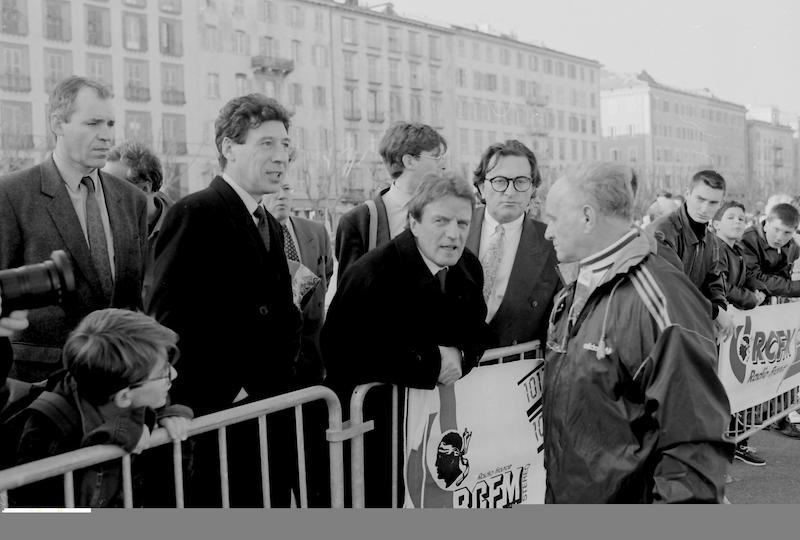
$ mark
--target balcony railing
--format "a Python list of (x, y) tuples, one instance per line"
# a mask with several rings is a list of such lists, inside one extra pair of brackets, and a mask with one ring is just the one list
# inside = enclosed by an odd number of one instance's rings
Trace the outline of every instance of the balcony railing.
[(266, 72), (274, 75), (285, 76), (292, 72), (294, 69), (294, 61), (290, 59), (279, 58), (263, 55), (258, 55), (251, 58), (251, 65), (254, 70), (258, 72)]
[(0, 141), (2, 148), (10, 150), (26, 150), (35, 148), (32, 134), (2, 134), (0, 137)]
[(182, 105), (186, 103), (185, 94), (184, 92), (176, 89), (166, 88), (168, 89), (162, 89), (162, 102), (167, 104)]
[(382, 111), (370, 111), (368, 114), (368, 121), (370, 122), (381, 123), (385, 121), (385, 113)]
[(11, 91), (23, 92), (27, 92), (31, 90), (31, 80), (30, 76), (21, 74), (11, 73), (0, 74), (0, 88)]
[(145, 102), (150, 100), (150, 88), (130, 84), (125, 87), (125, 97), (127, 100)]
[(344, 112), (344, 117), (346, 120), (355, 121), (359, 121), (362, 119), (362, 115), (360, 110), (348, 110), (347, 108)]

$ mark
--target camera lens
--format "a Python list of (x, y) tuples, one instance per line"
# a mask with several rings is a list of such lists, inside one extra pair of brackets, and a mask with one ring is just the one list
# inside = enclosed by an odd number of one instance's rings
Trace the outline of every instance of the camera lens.
[(0, 271), (0, 316), (5, 316), (15, 310), (25, 310), (63, 303), (69, 293), (75, 290), (75, 280), (69, 259), (65, 252), (60, 250), (52, 252), (50, 260), (17, 268)]

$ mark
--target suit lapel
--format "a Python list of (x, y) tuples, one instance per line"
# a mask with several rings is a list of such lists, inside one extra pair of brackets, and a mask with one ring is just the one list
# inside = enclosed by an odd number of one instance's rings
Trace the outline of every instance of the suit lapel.
[(319, 271), (318, 267), (317, 254), (319, 250), (315, 249), (315, 237), (302, 221), (289, 217), (296, 236), (298, 247), (303, 264), (316, 273)]
[(71, 255), (74, 263), (86, 278), (88, 282), (95, 291), (101, 294), (102, 289), (97, 272), (92, 261), (87, 242), (65, 184), (51, 156), (40, 165), (41, 193), (48, 198), (47, 209), (54, 223), (56, 229), (63, 241), (64, 245)]
[(466, 247), (477, 257), (480, 257), (479, 253), (481, 234), (485, 208), (484, 206), (479, 206), (474, 209), (471, 224), (466, 243)]
[(495, 317), (496, 318), (509, 304), (522, 301), (526, 303), (536, 284), (546, 258), (542, 256), (544, 249), (542, 238), (537, 238), (537, 231), (532, 220), (526, 217), (523, 221), (520, 241), (515, 256), (504, 297)]
[[(237, 193), (232, 189), (222, 177), (217, 176), (212, 181), (209, 187), (215, 191), (222, 199), (222, 206), (230, 218), (235, 228), (240, 230), (251, 242), (257, 246), (257, 251), (261, 256), (262, 261), (266, 261), (268, 253), (257, 227), (252, 217), (248, 212), (247, 208)], [(270, 250), (279, 249), (280, 245), (277, 241), (277, 234), (280, 230), (275, 231), (274, 220), (269, 220), (270, 215), (267, 211), (270, 234)]]
[[(114, 248), (115, 282), (114, 292), (116, 293), (117, 284), (124, 282), (123, 273), (133, 266), (130, 260), (130, 251), (124, 248), (131, 243), (131, 239), (135, 236), (134, 225), (123, 211), (123, 193), (119, 186), (107, 176), (103, 176), (100, 170), (98, 176), (103, 187), (103, 191), (108, 214)], [(135, 215), (133, 219), (139, 218)]]

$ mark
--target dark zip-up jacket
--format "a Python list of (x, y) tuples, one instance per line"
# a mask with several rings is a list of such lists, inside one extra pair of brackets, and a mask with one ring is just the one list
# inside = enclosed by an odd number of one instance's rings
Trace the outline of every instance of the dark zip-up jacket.
[[(338, 262), (337, 277), (337, 284), (340, 284), (346, 270), (357, 260), (369, 251), (370, 212), (366, 204), (362, 203), (350, 210), (340, 218), (335, 235), (335, 254)], [(382, 198), (389, 188), (380, 191), (373, 200), (376, 206), (377, 214), (377, 229), (376, 248), (391, 241), (388, 217), (385, 205)]]
[(756, 287), (746, 266), (742, 253), (741, 245), (737, 242), (732, 247), (722, 240), (718, 238), (720, 257), (723, 269), (723, 275), (725, 279), (727, 301), (736, 308), (744, 310), (752, 309), (759, 304), (754, 291)]
[[(682, 269), (691, 281), (712, 304), (712, 318), (715, 319), (719, 310), (725, 310), (727, 306), (725, 293), (726, 289), (721, 270), (719, 247), (714, 233), (707, 227), (703, 238), (697, 238), (691, 227), (685, 203), (672, 213), (661, 217), (649, 226), (653, 231), (654, 235), (658, 241), (675, 252), (682, 264)], [(674, 262), (671, 257), (666, 257), (670, 262)]]
[(752, 274), (756, 287), (769, 296), (786, 297), (800, 297), (800, 281), (791, 280), (793, 265), (800, 255), (800, 246), (792, 239), (781, 250), (769, 246), (763, 229), (763, 225), (759, 223), (747, 229), (742, 238), (742, 253), (748, 269)]
[(724, 495), (726, 472), (733, 457), (734, 443), (724, 435), (730, 420), (729, 400), (716, 372), (717, 352), (711, 319), (706, 315), (708, 303), (680, 270), (656, 254), (655, 244), (641, 233), (614, 256), (613, 263), (595, 287), (576, 294), (576, 281), (571, 279), (556, 298), (548, 336), (548, 350), (545, 362), (543, 412), (547, 503), (722, 503)]

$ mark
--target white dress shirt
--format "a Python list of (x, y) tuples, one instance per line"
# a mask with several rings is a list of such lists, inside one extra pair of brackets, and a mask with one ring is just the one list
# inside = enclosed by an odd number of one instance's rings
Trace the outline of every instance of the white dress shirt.
[(401, 233), (407, 228), (408, 212), (406, 205), (411, 200), (411, 195), (400, 189), (395, 181), (382, 197), (387, 213), (389, 223), (390, 237), (393, 239)]
[(92, 170), (90, 174), (84, 175), (75, 171), (53, 151), (53, 159), (57, 169), (65, 184), (69, 196), (76, 213), (88, 247), (89, 243), (87, 228), (86, 203), (88, 192), (86, 186), (82, 185), (81, 181), (84, 176), (89, 176), (93, 180), (95, 187), (95, 196), (99, 207), (106, 240), (112, 277), (115, 277), (115, 256), (113, 238), (108, 211), (105, 200), (103, 186), (100, 181), (97, 169)]
[[(522, 226), (525, 214), (511, 222), (503, 224), (504, 234), (503, 256), (499, 265), (494, 287), (487, 303), (487, 315), (486, 322), (490, 321), (495, 315), (501, 304), (505, 294), (521, 237)], [(489, 248), (493, 236), (499, 223), (485, 210), (481, 233), (479, 252), (479, 259), (482, 260)]]
[(258, 209), (258, 202), (229, 176), (225, 172), (221, 176), (226, 183), (228, 183), (244, 203), (255, 224), (258, 225), (258, 219), (254, 216), (254, 212)]

